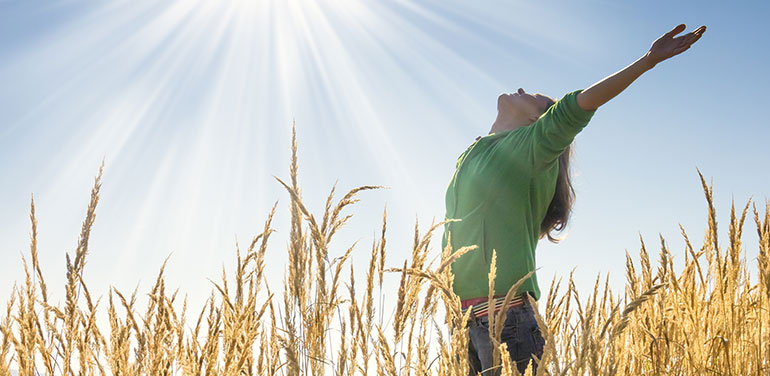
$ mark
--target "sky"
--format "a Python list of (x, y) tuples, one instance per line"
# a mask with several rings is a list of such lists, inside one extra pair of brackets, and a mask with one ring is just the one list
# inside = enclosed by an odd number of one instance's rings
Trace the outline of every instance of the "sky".
[[(330, 257), (340, 256), (354, 241), (359, 241), (351, 262), (363, 276), (371, 243), (380, 229), (383, 212), (387, 207), (387, 266), (398, 267), (409, 257), (415, 220), (422, 231), (444, 218), (444, 194), (458, 157), (477, 136), (487, 134), (496, 114), (497, 95), (520, 88), (556, 97), (586, 87), (641, 57), (656, 38), (682, 22), (691, 30), (705, 24), (709, 30), (692, 49), (658, 66), (597, 112), (588, 127), (576, 138), (573, 181), (578, 196), (566, 239), (556, 246), (542, 241), (538, 247), (539, 281), (544, 292), (554, 276), (566, 278), (573, 269), (578, 291), (591, 291), (597, 274), (608, 275), (614, 292), (622, 294), (626, 250), (637, 261), (640, 235), (656, 259), (662, 235), (679, 265), (685, 259), (679, 224), (698, 245), (706, 228), (706, 205), (696, 168), (713, 184), (721, 236), (726, 236), (731, 201), (741, 208), (750, 197), (763, 208), (770, 188), (767, 108), (769, 46), (765, 39), (770, 3), (757, 1), (486, 1), (222, 0), (40, 1), (0, 0), (0, 296), (9, 297), (14, 283), (23, 281), (22, 255), (29, 258), (29, 202), (34, 193), (38, 224), (40, 263), (55, 301), (64, 297), (65, 253), (74, 254), (95, 174), (104, 159), (103, 185), (84, 276), (92, 294), (106, 296), (109, 287), (148, 292), (164, 259), (168, 258), (167, 285), (189, 295), (191, 306), (200, 306), (224, 267), (233, 270), (236, 242), (243, 247), (260, 231), (273, 203), (278, 203), (266, 274), (272, 286), (280, 285), (285, 272), (289, 197), (274, 177), (288, 179), (292, 123), (296, 125), (303, 199), (318, 214), (335, 182), (338, 195), (360, 185), (383, 185), (386, 189), (361, 193), (350, 223), (331, 245)], [(756, 266), (756, 234), (749, 220), (744, 237), (747, 265)], [(399, 276), (391, 275), (385, 283), (394, 286)], [(440, 231), (432, 249), (438, 256)]]

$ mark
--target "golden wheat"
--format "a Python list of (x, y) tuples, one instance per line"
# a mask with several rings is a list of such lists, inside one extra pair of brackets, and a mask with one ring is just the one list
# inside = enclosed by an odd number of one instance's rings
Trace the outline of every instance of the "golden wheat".
[[(358, 194), (378, 186), (363, 186), (351, 190), (335, 203), (333, 186), (320, 216), (311, 213), (303, 202), (299, 186), (296, 132), (292, 132), (289, 184), (277, 179), (290, 195), (289, 259), (281, 291), (274, 292), (265, 278), (264, 269), (276, 206), (270, 211), (261, 233), (255, 236), (244, 253), (236, 244), (236, 263), (230, 276), (224, 269), (220, 281), (212, 281), (212, 294), (196, 316), (188, 320), (186, 299), (180, 304), (177, 291), (167, 291), (163, 264), (148, 295), (145, 312), (137, 310), (137, 290), (128, 295), (108, 287), (105, 307), (109, 328), (99, 328), (96, 316), (104, 314), (85, 282), (84, 266), (98, 202), (103, 166), (99, 168), (73, 259), (67, 256), (64, 304), (51, 305), (38, 253), (34, 198), (30, 205), (30, 262), (22, 256), (25, 280), (14, 288), (0, 323), (0, 375), (10, 375), (14, 369), (20, 375), (172, 375), (468, 375), (468, 318), (452, 288), (451, 262), (477, 247), (446, 248), (434, 256), (430, 243), (432, 236), (444, 223), (433, 223), (423, 234), (416, 222), (411, 256), (393, 268), (386, 268), (387, 211), (383, 212), (381, 231), (372, 243), (362, 291), (356, 291), (356, 274), (350, 259), (358, 244), (352, 244), (339, 253), (328, 247), (336, 233), (353, 217), (344, 210), (358, 201)], [(728, 244), (724, 248), (719, 244), (712, 188), (700, 174), (707, 205), (707, 228), (702, 246), (696, 250), (682, 227), (685, 262), (681, 273), (675, 273), (672, 253), (661, 237), (658, 265), (653, 270), (646, 244), (641, 240), (638, 267), (626, 253), (626, 286), (622, 298), (610, 291), (608, 276), (598, 278), (590, 295), (580, 298), (571, 273), (565, 285), (560, 278), (553, 281), (541, 307), (533, 300), (537, 321), (546, 343), (541, 359), (536, 359), (537, 375), (770, 375), (770, 202), (762, 213), (749, 201), (738, 214), (733, 206), (728, 225)], [(490, 313), (490, 336), (495, 344), (494, 367), (504, 375), (519, 374), (500, 339), (505, 312)], [(742, 231), (750, 207), (759, 238), (756, 274), (753, 280), (745, 259)], [(384, 321), (382, 294), (384, 279), (388, 274), (399, 280), (392, 321)], [(497, 256), (493, 252), (489, 281), (493, 292)], [(504, 297), (507, 303), (527, 275)], [(348, 282), (342, 281), (345, 268), (349, 270)], [(525, 374), (532, 374), (532, 363)]]

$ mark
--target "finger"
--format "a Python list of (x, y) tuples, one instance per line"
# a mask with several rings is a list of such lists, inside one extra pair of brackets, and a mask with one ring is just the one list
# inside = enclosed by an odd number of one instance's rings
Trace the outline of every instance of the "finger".
[(670, 31), (667, 33), (663, 35), (667, 37), (672, 37), (680, 33), (686, 29), (686, 25), (684, 24), (679, 24)]
[(691, 33), (686, 34), (682, 37), (684, 41), (689, 43), (699, 38), (699, 34), (695, 34), (691, 32)]
[(693, 44), (699, 40), (705, 30), (705, 26), (702, 26), (697, 29), (691, 32), (681, 36), (675, 38), (672, 40), (676, 41), (674, 49), (672, 51), (675, 55), (680, 53), (687, 49)]
[(701, 38), (702, 34), (699, 34), (695, 36), (693, 40), (692, 40), (690, 44), (693, 44)]
[(695, 34), (688, 40), (688, 44), (693, 44), (699, 40), (701, 38), (702, 34), (702, 33), (698, 34)]
[(692, 32), (687, 35), (687, 42), (691, 44), (696, 42), (703, 34), (703, 31), (699, 31), (700, 29), (697, 30)]
[(682, 36), (697, 36), (701, 35), (705, 32), (706, 28), (706, 26), (700, 26), (694, 30)]
[(700, 36), (696, 34), (688, 34), (684, 40), (685, 43), (690, 44), (694, 43)]
[(699, 37), (701, 35), (705, 32), (706, 28), (705, 26), (701, 26), (696, 29), (690, 32), (675, 38), (674, 39), (676, 40), (681, 38), (685, 38), (687, 39), (695, 37)]
[(704, 34), (705, 30), (705, 26), (697, 29), (687, 34), (689, 35), (693, 38), (699, 38)]

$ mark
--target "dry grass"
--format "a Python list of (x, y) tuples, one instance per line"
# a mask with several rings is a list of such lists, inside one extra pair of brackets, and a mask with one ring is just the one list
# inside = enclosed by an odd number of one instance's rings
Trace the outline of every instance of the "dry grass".
[[(17, 369), (19, 375), (169, 375), (467, 375), (467, 336), (458, 298), (452, 292), (451, 261), (475, 248), (446, 249), (431, 261), (430, 239), (443, 223), (434, 224), (423, 234), (415, 224), (413, 254), (397, 268), (386, 269), (386, 212), (379, 238), (373, 242), (365, 279), (357, 284), (349, 258), (356, 245), (330, 260), (329, 245), (336, 232), (352, 217), (342, 212), (357, 201), (357, 193), (378, 187), (366, 186), (353, 189), (336, 202), (332, 188), (322, 215), (313, 215), (302, 202), (297, 176), (296, 137), (293, 137), (289, 184), (279, 180), (290, 195), (291, 226), (288, 247), (289, 263), (281, 292), (272, 292), (263, 274), (275, 205), (262, 230), (243, 252), (237, 247), (237, 262), (230, 276), (223, 271), (204, 307), (188, 318), (186, 301), (180, 302), (176, 291), (166, 291), (163, 263), (143, 313), (137, 310), (137, 290), (128, 294), (108, 288), (105, 309), (101, 299), (94, 299), (84, 280), (84, 267), (101, 184), (101, 169), (96, 179), (74, 259), (67, 258), (64, 304), (52, 305), (37, 254), (37, 228), (34, 199), (31, 204), (30, 262), (24, 257), (25, 281), (15, 287), (0, 321), (0, 376)], [(708, 229), (702, 246), (695, 250), (683, 228), (685, 265), (680, 274), (674, 271), (671, 253), (662, 238), (657, 266), (653, 268), (643, 241), (638, 266), (627, 256), (627, 283), (623, 299), (616, 297), (598, 277), (591, 295), (580, 298), (571, 277), (563, 286), (561, 280), (553, 282), (537, 319), (546, 340), (545, 352), (539, 362), (538, 375), (770, 375), (770, 204), (762, 211), (749, 204), (730, 215), (728, 245), (720, 248), (711, 187), (701, 178), (708, 205)], [(750, 208), (760, 240), (755, 283), (743, 258), (742, 229)], [(396, 306), (391, 324), (384, 324), (381, 304), (377, 304), (386, 271), (399, 280)], [(503, 375), (516, 374), (502, 344), (495, 355)], [(490, 333), (499, 345), (502, 316), (490, 317)], [(96, 326), (96, 317), (107, 312), (109, 329)]]

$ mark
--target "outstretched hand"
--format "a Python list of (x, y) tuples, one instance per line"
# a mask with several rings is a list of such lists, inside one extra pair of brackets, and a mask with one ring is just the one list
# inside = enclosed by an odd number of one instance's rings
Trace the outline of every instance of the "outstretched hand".
[(637, 78), (660, 62), (677, 55), (690, 48), (703, 34), (706, 30), (706, 26), (701, 26), (689, 33), (677, 37), (676, 35), (684, 31), (686, 27), (683, 23), (673, 29), (656, 40), (645, 55), (630, 65), (594, 84), (577, 95), (577, 105), (584, 110), (595, 110), (622, 92)]
[(701, 26), (689, 33), (676, 37), (676, 35), (684, 31), (686, 27), (684, 24), (680, 24), (670, 31), (654, 41), (648, 52), (646, 57), (653, 66), (660, 62), (682, 53), (688, 49), (703, 35), (706, 30), (706, 26)]

